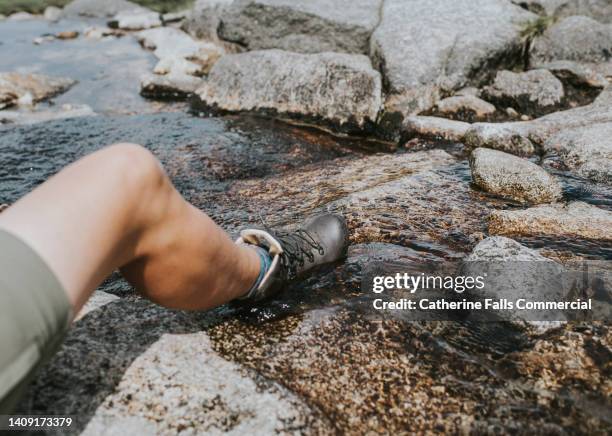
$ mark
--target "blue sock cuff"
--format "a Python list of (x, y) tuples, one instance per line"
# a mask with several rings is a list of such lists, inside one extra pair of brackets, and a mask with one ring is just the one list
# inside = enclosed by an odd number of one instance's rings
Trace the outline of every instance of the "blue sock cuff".
[(272, 263), (272, 259), (269, 253), (265, 248), (257, 246), (251, 247), (256, 250), (260, 258), (260, 271), (258, 276), (256, 280), (249, 290), (245, 294), (245, 296), (248, 296), (254, 291), (258, 288), (269, 269)]

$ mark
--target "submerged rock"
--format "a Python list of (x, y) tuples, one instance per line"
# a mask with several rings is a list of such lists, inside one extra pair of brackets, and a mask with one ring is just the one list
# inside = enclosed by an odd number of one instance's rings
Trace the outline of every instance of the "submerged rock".
[(76, 83), (73, 79), (53, 77), (37, 74), (22, 74), (21, 73), (0, 73), (0, 109), (17, 104), (32, 104), (54, 96), (60, 93), (64, 92)]
[(553, 202), (560, 199), (562, 192), (559, 184), (556, 179), (539, 166), (527, 160), (500, 151), (482, 148), (476, 148), (470, 155), (470, 166), (472, 174), (472, 179), (476, 186), (490, 193), (515, 200), (519, 202), (536, 204)]
[(562, 103), (565, 95), (562, 83), (550, 72), (544, 69), (540, 69), (519, 73), (508, 71), (499, 71), (492, 85), (485, 88), (484, 93), (485, 97), (503, 107), (512, 107), (523, 113), (537, 115), (553, 110)]
[(389, 87), (390, 97), (387, 103), (387, 110), (398, 111), (404, 115), (411, 115), (431, 108), (439, 98), (440, 90), (452, 90), (462, 87), (471, 80), (477, 81), (487, 77), (492, 65), (510, 67), (520, 62), (521, 42), (521, 24), (535, 16), (505, 0), (442, 0), (434, 2), (395, 0), (386, 0), (383, 5), (381, 22), (373, 34), (371, 54), (375, 65), (379, 66)]
[(445, 98), (439, 101), (436, 105), (436, 111), (441, 114), (445, 115), (458, 116), (462, 118), (475, 119), (484, 119), (492, 115), (496, 112), (495, 106), (473, 95), (462, 95)]
[(136, 11), (122, 11), (115, 15), (108, 23), (109, 27), (125, 30), (140, 30), (158, 27), (162, 25), (159, 13), (152, 11), (134, 10)]
[(8, 110), (0, 111), (0, 124), (32, 124), (61, 119), (75, 118), (95, 115), (95, 112), (87, 105), (64, 104), (58, 107), (53, 106), (47, 109), (25, 110)]
[(243, 45), (249, 50), (270, 49), (280, 49), (303, 53), (317, 53), (330, 51), (339, 52), (368, 54), (370, 37), (379, 21), (379, 14), (382, 0), (337, 0), (333, 1), (319, 0), (244, 0), (234, 2), (221, 17), (219, 34), (223, 39)]
[(364, 56), (334, 53), (300, 54), (276, 50), (264, 50), (224, 56), (215, 64), (203, 86), (196, 92), (199, 99), (195, 108), (212, 109), (231, 112), (252, 111), (306, 119), (327, 124), (346, 130), (364, 129), (376, 120), (381, 104), (382, 87), (380, 74), (373, 69), (368, 58)]
[(608, 211), (586, 203), (577, 201), (566, 204), (541, 205), (524, 210), (499, 210), (492, 212), (489, 221), (489, 232), (497, 235), (515, 235), (581, 238), (593, 240), (612, 241), (612, 213)]
[(149, 11), (149, 10), (127, 0), (106, 0), (102, 1), (98, 0), (74, 0), (64, 7), (63, 11), (65, 16), (83, 16), (104, 18), (105, 17), (111, 17), (123, 11)]
[(612, 54), (612, 26), (602, 24), (588, 17), (573, 16), (564, 19), (554, 24), (532, 42), (530, 52), (530, 63), (535, 64), (540, 64), (545, 62), (563, 60), (598, 63), (610, 61)]

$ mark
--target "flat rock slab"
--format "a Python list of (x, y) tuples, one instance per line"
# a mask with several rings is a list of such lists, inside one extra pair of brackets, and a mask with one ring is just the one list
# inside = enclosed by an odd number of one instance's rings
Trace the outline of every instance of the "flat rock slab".
[(552, 61), (563, 60), (598, 63), (610, 61), (612, 54), (612, 26), (600, 23), (588, 17), (572, 16), (561, 20), (550, 27), (541, 36), (534, 39), (530, 51), (530, 64), (537, 64)]
[(303, 53), (317, 53), (330, 51), (367, 54), (369, 50), (369, 39), (379, 21), (379, 16), (382, 0), (299, 0), (238, 0), (222, 15), (219, 33), (223, 39), (243, 45), (249, 50), (268, 49), (280, 49)]
[(147, 11), (149, 10), (135, 3), (125, 0), (106, 0), (102, 1), (98, 0), (74, 0), (64, 7), (64, 15), (69, 16), (83, 16), (104, 18), (105, 17), (112, 17), (120, 12), (129, 11)]
[(0, 109), (17, 104), (30, 104), (38, 102), (64, 92), (77, 82), (68, 78), (62, 78), (47, 76), (39, 74), (0, 73)]
[(568, 204), (541, 205), (525, 210), (500, 210), (492, 212), (489, 221), (489, 232), (498, 235), (517, 235), (580, 238), (604, 241), (612, 241), (612, 212), (581, 202), (573, 202)]
[(550, 71), (543, 69), (538, 69), (519, 73), (508, 71), (499, 71), (492, 84), (484, 89), (484, 95), (487, 100), (492, 101), (503, 107), (512, 107), (522, 113), (532, 115), (540, 115), (552, 111), (562, 103), (565, 96), (563, 84)]
[(415, 136), (428, 138), (439, 139), (454, 142), (462, 142), (466, 133), (470, 128), (470, 124), (465, 122), (450, 120), (444, 118), (429, 116), (412, 116), (406, 118), (403, 123), (402, 128), (403, 133), (406, 137), (410, 138)]
[(519, 202), (536, 204), (554, 202), (560, 199), (562, 192), (559, 184), (556, 179), (539, 166), (525, 159), (500, 151), (482, 148), (477, 148), (471, 153), (470, 162), (473, 182), (480, 188), (490, 193), (515, 200)]
[(382, 89), (380, 74), (372, 68), (367, 56), (332, 53), (310, 54), (300, 54), (277, 50), (264, 50), (224, 56), (215, 64), (203, 86), (196, 92), (199, 99), (195, 109), (211, 109), (232, 112), (251, 111), (298, 118), (331, 125), (342, 130), (362, 130), (375, 122), (381, 105)]
[(458, 117), (475, 120), (482, 120), (493, 115), (496, 111), (496, 107), (490, 103), (472, 95), (458, 95), (446, 98), (439, 101), (436, 105), (435, 110), (444, 116)]
[(482, 79), (490, 72), (484, 65), (511, 66), (519, 62), (521, 45), (520, 38), (521, 25), (536, 16), (504, 0), (444, 0), (433, 2), (425, 2), (418, 0), (386, 0), (383, 5), (381, 22), (373, 34), (371, 54), (375, 64), (380, 66), (392, 97), (386, 104), (404, 114), (414, 114), (432, 107), (438, 98), (440, 89), (451, 90), (465, 86), (467, 81)]

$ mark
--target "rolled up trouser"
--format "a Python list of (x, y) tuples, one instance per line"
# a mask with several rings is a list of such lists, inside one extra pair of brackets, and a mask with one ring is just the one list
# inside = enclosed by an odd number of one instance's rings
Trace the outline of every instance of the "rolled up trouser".
[(72, 316), (72, 310), (66, 293), (55, 275), (40, 256), (24, 242), (17, 237), (0, 229), (0, 414), (11, 414), (38, 369), (56, 352), (64, 338)]

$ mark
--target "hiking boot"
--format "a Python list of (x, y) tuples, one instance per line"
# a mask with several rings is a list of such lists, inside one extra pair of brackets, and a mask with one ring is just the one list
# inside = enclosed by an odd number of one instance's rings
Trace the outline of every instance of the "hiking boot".
[(348, 245), (348, 229), (345, 219), (341, 216), (330, 214), (325, 214), (308, 219), (296, 229), (291, 231), (276, 231), (269, 229), (247, 229), (242, 231), (236, 243), (256, 245), (265, 249), (272, 260), (269, 268), (258, 285), (239, 301), (255, 302), (266, 298), (274, 294), (291, 282), (302, 277), (315, 268), (322, 265), (337, 261), (346, 257)]

